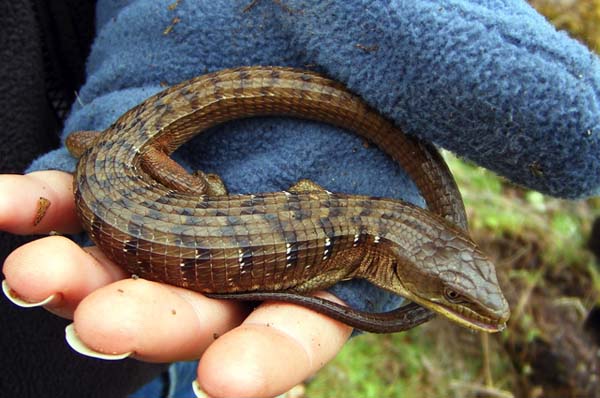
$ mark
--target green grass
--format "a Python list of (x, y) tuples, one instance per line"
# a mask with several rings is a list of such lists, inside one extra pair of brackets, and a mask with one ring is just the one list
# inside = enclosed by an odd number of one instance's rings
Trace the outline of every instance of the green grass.
[[(427, 389), (430, 396), (441, 394), (436, 383), (428, 383), (428, 379), (435, 378), (436, 371), (430, 367), (438, 367), (439, 358), (435, 357), (434, 352), (436, 348), (430, 345), (431, 341), (420, 335), (419, 329), (408, 333), (386, 336), (364, 335), (353, 339), (333, 362), (314, 380), (309, 385), (307, 397), (315, 398), (336, 396), (373, 398), (400, 397), (418, 397)], [(477, 364), (473, 363), (467, 373), (476, 372)]]

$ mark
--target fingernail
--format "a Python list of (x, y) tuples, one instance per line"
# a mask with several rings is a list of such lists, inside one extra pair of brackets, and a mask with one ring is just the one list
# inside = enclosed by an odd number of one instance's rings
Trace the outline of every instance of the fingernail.
[(66, 340), (68, 344), (72, 349), (80, 354), (91, 357), (99, 359), (110, 360), (119, 360), (124, 359), (130, 356), (134, 352), (129, 352), (118, 354), (108, 354), (95, 351), (88, 347), (82, 342), (74, 328), (74, 324), (70, 323), (65, 329), (65, 334)]
[(4, 294), (11, 302), (20, 307), (27, 308), (38, 307), (43, 306), (51, 302), (58, 294), (53, 294), (45, 299), (38, 302), (30, 302), (26, 301), (19, 297), (17, 293), (11, 288), (4, 279), (2, 282), (2, 290)]
[(207, 396), (206, 393), (202, 391), (197, 380), (194, 380), (192, 384), (192, 389), (194, 393), (197, 398), (208, 398), (208, 394)]

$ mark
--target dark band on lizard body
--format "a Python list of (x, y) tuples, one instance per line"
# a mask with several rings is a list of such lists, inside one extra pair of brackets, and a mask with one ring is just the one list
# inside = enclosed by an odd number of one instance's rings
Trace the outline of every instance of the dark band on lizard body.
[[(84, 137), (82, 149), (76, 134), (69, 137), (67, 144), (73, 154), (82, 155), (75, 174), (75, 197), (80, 219), (93, 240), (109, 257), (132, 274), (221, 297), (251, 299), (280, 299), (306, 305), (365, 331), (384, 332), (404, 330), (431, 318), (431, 312), (413, 304), (385, 314), (369, 314), (306, 296), (311, 291), (327, 288), (343, 279), (363, 278), (469, 327), (489, 331), (501, 330), (508, 317), (508, 307), (498, 285), (494, 267), (469, 238), (464, 208), (457, 186), (438, 152), (432, 147), (407, 136), (339, 84), (314, 73), (278, 67), (243, 67), (204, 75), (165, 90), (127, 112), (96, 138)], [(427, 203), (428, 211), (398, 200), (332, 193), (322, 190), (307, 192), (280, 192), (251, 195), (206, 195), (206, 179), (188, 174), (167, 156), (201, 131), (228, 120), (263, 115), (283, 115), (316, 120), (343, 127), (370, 140), (401, 165), (416, 184)]]

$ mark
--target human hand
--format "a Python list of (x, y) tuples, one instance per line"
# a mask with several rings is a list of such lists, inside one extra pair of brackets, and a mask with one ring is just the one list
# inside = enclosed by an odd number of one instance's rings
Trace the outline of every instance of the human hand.
[[(74, 320), (74, 327), (80, 340), (89, 348), (100, 353), (112, 355), (127, 354), (144, 361), (165, 362), (202, 358), (198, 372), (198, 382), (207, 393), (216, 396), (272, 396), (285, 391), (317, 371), (339, 351), (351, 333), (351, 328), (310, 310), (292, 304), (264, 303), (251, 312), (243, 303), (209, 299), (196, 292), (139, 279), (132, 279), (94, 247), (82, 248), (72, 241), (61, 236), (50, 236), (32, 242), (15, 250), (6, 260), (3, 271), (12, 294), (28, 303), (40, 303), (51, 297), (43, 306), (57, 315)], [(71, 174), (55, 171), (44, 171), (23, 175), (0, 175), (0, 229), (19, 234), (43, 234), (52, 231), (75, 233), (81, 229), (74, 210)], [(47, 198), (51, 204), (37, 226), (33, 225), (39, 197)], [(335, 300), (332, 295), (323, 292), (319, 295)]]

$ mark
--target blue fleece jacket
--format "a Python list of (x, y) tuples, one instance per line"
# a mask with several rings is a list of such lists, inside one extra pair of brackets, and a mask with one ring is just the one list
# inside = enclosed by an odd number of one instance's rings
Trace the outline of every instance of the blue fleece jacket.
[[(122, 113), (162, 88), (161, 83), (173, 84), (206, 72), (242, 65), (282, 65), (314, 69), (341, 81), (409, 133), (439, 145), (521, 184), (548, 194), (571, 198), (596, 194), (600, 185), (600, 61), (588, 49), (554, 28), (523, 0), (391, 0), (257, 0), (167, 1), (145, 0), (99, 0), (97, 11), (97, 36), (87, 64), (87, 79), (66, 123), (65, 134), (74, 130), (104, 129)], [(309, 178), (330, 190), (399, 198), (423, 205), (423, 201), (402, 170), (374, 147), (365, 148), (359, 139), (334, 127), (278, 117), (230, 122), (194, 139), (177, 153), (175, 158), (187, 167), (221, 174), (231, 192), (259, 192), (285, 189), (301, 178)], [(356, 308), (379, 311), (398, 304), (399, 300), (359, 280), (334, 286), (334, 292)], [(50, 169), (73, 170), (76, 162), (63, 147), (36, 160), (28, 170)]]

